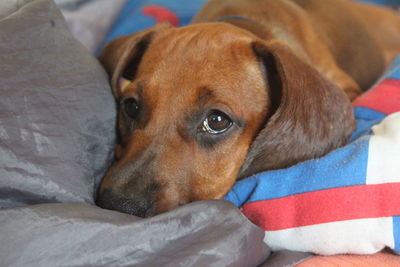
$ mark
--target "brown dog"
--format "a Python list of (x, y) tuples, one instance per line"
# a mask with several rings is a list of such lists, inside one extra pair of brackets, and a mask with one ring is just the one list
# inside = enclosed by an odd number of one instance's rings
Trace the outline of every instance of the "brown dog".
[[(354, 127), (354, 120), (350, 101), (375, 81), (396, 53), (400, 53), (400, 19), (390, 10), (343, 0), (211, 0), (195, 18), (192, 25), (180, 28), (159, 25), (139, 33), (119, 38), (109, 43), (99, 58), (112, 77), (112, 86), (119, 105), (119, 143), (116, 149), (116, 160), (106, 175), (100, 188), (97, 202), (100, 206), (140, 216), (151, 216), (197, 200), (222, 198), (237, 179), (262, 171), (287, 167), (301, 161), (321, 156), (333, 149), (345, 144)], [(119, 79), (123, 76), (133, 82), (125, 88), (120, 88)]]

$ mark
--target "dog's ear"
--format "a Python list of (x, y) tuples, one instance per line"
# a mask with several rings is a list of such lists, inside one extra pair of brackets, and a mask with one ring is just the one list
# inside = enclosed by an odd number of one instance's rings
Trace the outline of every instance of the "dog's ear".
[(287, 167), (301, 161), (322, 156), (330, 150), (344, 145), (347, 141), (355, 126), (351, 104), (345, 93), (319, 73), (312, 67), (295, 56), (288, 47), (279, 42), (272, 42), (254, 41), (252, 47), (260, 63), (261, 68), (265, 76), (270, 102), (270, 108), (263, 127), (253, 141), (246, 160), (242, 167), (239, 179), (262, 171)]
[(121, 77), (131, 80), (133, 79), (143, 56), (153, 37), (154, 33), (171, 26), (167, 23), (163, 23), (152, 27), (146, 30), (133, 34), (119, 37), (107, 44), (100, 54), (99, 59), (111, 78), (111, 85), (113, 89), (113, 92), (116, 97), (120, 95), (121, 91), (119, 81)]

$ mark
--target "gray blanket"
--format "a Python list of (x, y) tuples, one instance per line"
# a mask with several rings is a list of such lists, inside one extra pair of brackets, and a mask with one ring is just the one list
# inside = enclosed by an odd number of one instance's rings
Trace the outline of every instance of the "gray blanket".
[(230, 203), (222, 201), (205, 201), (186, 206), (172, 212), (149, 219), (143, 219), (120, 213), (101, 209), (93, 205), (95, 190), (111, 159), (115, 135), (115, 106), (104, 70), (82, 45), (73, 38), (55, 4), (49, 0), (18, 1), (18, 0), (0, 2), (0, 208), (0, 257), (2, 266), (130, 266), (134, 265), (151, 266), (225, 266), (254, 266), (262, 262), (268, 256), (269, 250), (263, 242), (263, 232), (252, 224)]
[[(247, 220), (235, 206), (225, 201), (207, 201), (197, 202), (149, 219), (143, 219), (113, 211), (104, 210), (94, 206), (94, 196), (99, 182), (110, 163), (115, 139), (115, 105), (105, 72), (99, 64), (70, 33), (61, 14), (52, 0), (11, 0), (0, 2), (0, 209), (0, 266), (256, 266), (264, 263), (271, 252), (263, 242), (264, 232)], [(264, 264), (271, 266), (282, 266), (304, 258), (304, 254), (277, 254)]]

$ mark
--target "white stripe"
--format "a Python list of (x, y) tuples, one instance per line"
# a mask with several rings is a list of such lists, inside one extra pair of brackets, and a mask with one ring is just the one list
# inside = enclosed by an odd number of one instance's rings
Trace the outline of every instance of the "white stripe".
[(386, 247), (394, 248), (393, 225), (393, 221), (392, 217), (384, 217), (386, 218), (363, 219), (343, 221), (307, 226), (276, 231), (265, 231), (264, 242), (268, 244), (272, 250), (282, 250), (282, 249), (317, 253), (321, 255), (329, 255), (343, 253), (368, 254), (374, 253), (379, 251)]
[(376, 134), (372, 136), (370, 140), (368, 157), (367, 174), (366, 180), (367, 184), (376, 184), (392, 182), (400, 182), (400, 111), (387, 117), (379, 124), (374, 126), (371, 130)]

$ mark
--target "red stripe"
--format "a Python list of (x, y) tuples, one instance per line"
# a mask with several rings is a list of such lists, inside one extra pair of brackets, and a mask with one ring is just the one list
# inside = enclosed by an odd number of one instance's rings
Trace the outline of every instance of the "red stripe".
[(400, 80), (394, 79), (386, 79), (372, 89), (361, 95), (361, 96), (354, 100), (353, 106), (357, 107), (365, 107), (388, 114), (400, 111)]
[(142, 13), (148, 16), (154, 17), (156, 19), (157, 23), (168, 22), (175, 27), (179, 27), (179, 20), (177, 14), (167, 8), (163, 6), (155, 5), (148, 5), (142, 8)]
[(331, 222), (355, 219), (369, 218), (388, 217), (396, 215), (400, 215), (400, 183), (385, 183), (387, 184), (363, 185), (337, 188), (305, 193), (282, 198), (249, 203), (244, 205), (242, 211), (251, 221), (265, 230), (270, 231)]

